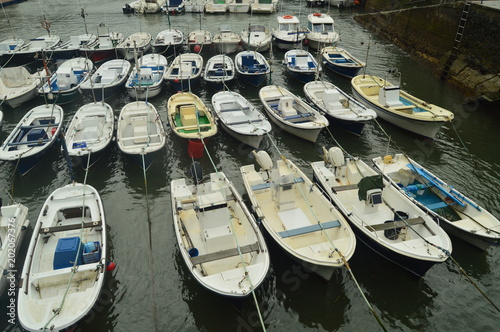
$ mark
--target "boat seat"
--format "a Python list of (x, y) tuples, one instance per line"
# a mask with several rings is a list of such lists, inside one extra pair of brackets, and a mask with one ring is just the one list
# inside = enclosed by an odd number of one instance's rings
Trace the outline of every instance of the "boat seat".
[(340, 93), (335, 89), (328, 89), (324, 91), (323, 96), (323, 102), (326, 109), (331, 110), (339, 110), (344, 108), (344, 107), (340, 101)]
[(196, 109), (195, 105), (190, 104), (192, 105), (184, 105), (179, 107), (180, 116), (181, 120), (182, 126), (196, 126), (198, 123), (196, 113)]
[(114, 70), (103, 70), (101, 78), (101, 84), (109, 84), (113, 82), (114, 82), (117, 77), (117, 72)]
[(447, 207), (449, 205), (445, 202), (438, 202), (436, 203), (425, 205), (427, 208), (434, 211), (441, 208)]
[(137, 116), (131, 118), (131, 121), (133, 129), (134, 143), (146, 143), (148, 140), (148, 132), (147, 121), (146, 116)]
[(396, 228), (406, 227), (408, 225), (412, 226), (413, 225), (425, 224), (425, 220), (420, 217), (416, 217), (418, 218), (414, 218), (405, 220), (399, 220), (395, 221), (387, 222), (380, 224), (370, 225), (366, 225), (365, 228), (371, 231), (379, 231), (391, 229)]
[[(251, 187), (253, 191), (261, 190), (263, 189), (267, 189), (271, 187), (271, 183), (267, 182), (265, 183), (261, 183), (256, 185), (252, 185)], [(299, 183), (304, 182), (304, 179), (302, 177), (298, 177), (294, 179), (294, 183)]]
[[(191, 257), (191, 261), (193, 265), (196, 265), (213, 261), (232, 257), (240, 255), (237, 248), (231, 248), (224, 250), (220, 251), (202, 255), (194, 257)], [(259, 244), (257, 242), (255, 243), (243, 246), (240, 246), (240, 250), (242, 254), (253, 252), (259, 252), (260, 250)]]
[(283, 238), (293, 237), (295, 236), (302, 235), (318, 231), (324, 230), (341, 226), (339, 221), (338, 220), (334, 220), (334, 221), (325, 222), (302, 227), (284, 231), (278, 232), (279, 235)]
[(297, 111), (294, 109), (293, 104), (293, 97), (289, 96), (284, 96), (279, 100), (278, 109), (280, 111), (283, 118), (287, 118), (292, 116), (297, 115)]

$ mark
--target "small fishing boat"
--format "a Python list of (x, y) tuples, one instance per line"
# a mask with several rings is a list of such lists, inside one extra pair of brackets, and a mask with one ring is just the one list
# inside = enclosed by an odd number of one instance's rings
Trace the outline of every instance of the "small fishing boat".
[(385, 258), (399, 265), (418, 277), (422, 277), (433, 265), (444, 262), (451, 255), (452, 244), (446, 232), (434, 222), (432, 218), (425, 213), (374, 170), (361, 160), (353, 157), (345, 158), (340, 148), (334, 147), (327, 150), (323, 148), (323, 160), (312, 163), (314, 177), (338, 208), (348, 219), (358, 238), (370, 248)]
[(16, 203), (4, 206), (0, 198), (0, 242), (1, 246), (0, 255), (0, 265), (2, 272), (0, 276), (0, 296), (6, 289), (8, 284), (15, 281), (15, 275), (17, 271), (13, 254), (18, 252), (27, 229), (29, 225), (28, 212), (28, 208), (22, 204)]
[(131, 157), (135, 163), (145, 170), (148, 169), (154, 160), (154, 155), (164, 147), (166, 142), (166, 136), (162, 120), (155, 107), (150, 103), (143, 101), (136, 101), (127, 104), (122, 108), (118, 119), (116, 137), (119, 150), (126, 155)]
[(60, 37), (56, 35), (51, 35), (49, 34), (30, 39), (30, 40), (21, 47), (17, 49), (12, 60), (19, 64), (25, 64), (33, 61), (38, 58), (40, 53), (44, 52), (50, 59), (51, 51), (58, 46), (61, 41)]
[(241, 42), (241, 37), (236, 33), (232, 32), (230, 26), (226, 24), (220, 27), (220, 32), (214, 35), (212, 41), (218, 53), (228, 54), (236, 52)]
[(307, 16), (308, 20), (307, 35), (307, 42), (308, 46), (314, 49), (319, 49), (337, 42), (340, 38), (339, 34), (335, 31), (334, 26), (334, 21), (332, 17), (328, 14), (322, 13), (312, 13)]
[(207, 0), (205, 4), (205, 11), (206, 13), (217, 14), (222, 14), (227, 12), (228, 8), (227, 1), (229, 0)]
[(356, 135), (360, 135), (366, 123), (376, 118), (377, 114), (372, 110), (367, 108), (339, 88), (331, 83), (323, 81), (313, 81), (304, 85), (304, 91), (306, 98), (330, 120), (330, 122), (337, 125), (343, 129)]
[(161, 11), (162, 2), (159, 0), (136, 0), (126, 4), (122, 8), (123, 14), (152, 14), (157, 13)]
[(234, 79), (235, 75), (235, 66), (233, 60), (228, 56), (224, 54), (220, 54), (212, 57), (208, 60), (204, 70), (204, 74), (203, 77), (206, 83), (210, 84), (216, 88), (221, 89), (225, 84), (229, 84)]
[(190, 32), (188, 36), (188, 44), (189, 52), (198, 53), (198, 54), (202, 53), (206, 53), (210, 52), (213, 45), (212, 39), (212, 35), (209, 31), (205, 30), (195, 30)]
[(272, 122), (285, 131), (304, 139), (312, 142), (316, 142), (318, 136), (322, 129), (329, 125), (328, 120), (316, 110), (310, 106), (301, 99), (284, 88), (276, 85), (269, 85), (260, 89), (259, 93), (259, 97)]
[(251, 202), (253, 211), (273, 240), (288, 254), (303, 265), (309, 270), (316, 273), (324, 279), (330, 280), (335, 270), (344, 265), (353, 255), (356, 247), (356, 239), (353, 231), (342, 215), (301, 170), (291, 161), (283, 157), (274, 165), (269, 155), (265, 151), (253, 152), (256, 160), (261, 169), (257, 172), (254, 165), (247, 165), (240, 168), (245, 188)]
[(182, 13), (185, 11), (185, 7), (184, 0), (165, 0), (163, 6), (162, 4), (161, 9), (162, 13), (173, 14), (173, 15)]
[(402, 90), (399, 85), (394, 85), (384, 79), (370, 75), (358, 75), (352, 79), (351, 83), (354, 96), (362, 103), (376, 112), (379, 117), (393, 124), (416, 134), (433, 139), (441, 127), (446, 123), (451, 122), (454, 117), (453, 113), (445, 109), (435, 105), (427, 103), (417, 98)]
[[(122, 33), (109, 31), (109, 28), (103, 24), (98, 26), (98, 43), (91, 45), (83, 45), (80, 49), (82, 56), (86, 57), (93, 61), (96, 65), (112, 59), (115, 59), (119, 57), (116, 47), (124, 41), (124, 36)], [(102, 32), (102, 28), (106, 28), (106, 32)]]
[(242, 45), (245, 50), (250, 50), (262, 52), (265, 52), (269, 50), (271, 43), (272, 37), (268, 29), (264, 25), (254, 24), (250, 24), (248, 28), (242, 32), (241, 37)]
[(214, 112), (222, 127), (229, 135), (246, 144), (254, 148), (258, 148), (262, 140), (272, 129), (269, 121), (246, 99), (241, 95), (235, 92), (229, 91), (217, 92), (212, 97), (212, 104)]
[(30, 73), (27, 68), (23, 66), (18, 67), (5, 67), (0, 69), (0, 100), (7, 105), (13, 108), (15, 108), (37, 96), (37, 91), (43, 83), (44, 78), (39, 70), (33, 74)]
[(57, 140), (61, 131), (63, 116), (63, 109), (54, 103), (49, 105), (40, 105), (28, 111), (5, 140), (0, 147), (0, 160), (12, 162), (17, 168), (20, 174), (24, 175), (39, 163), (49, 148), (51, 148)]
[(273, 41), (278, 48), (285, 50), (289, 50), (299, 48), (305, 38), (305, 34), (306, 30), (300, 26), (300, 21), (296, 16), (290, 15), (285, 15), (281, 16), (277, 16), (278, 27), (272, 30)]
[(122, 90), (129, 75), (131, 67), (131, 65), (129, 61), (122, 59), (113, 59), (105, 62), (92, 74), (90, 78), (82, 83), (80, 87), (83, 90), (93, 90), (93, 93), (97, 101), (104, 100), (114, 95)]
[(271, 69), (269, 64), (264, 56), (260, 53), (256, 51), (243, 51), (236, 54), (235, 58), (235, 62), (236, 72), (240, 80), (244, 82), (252, 85), (259, 88), (262, 84), (266, 81)]
[(65, 60), (70, 59), (75, 57), (79, 57), (81, 52), (80, 49), (88, 47), (93, 47), (93, 45), (97, 45), (99, 41), (97, 36), (93, 34), (86, 33), (80, 35), (70, 36), (68, 41), (59, 43), (50, 53), (51, 58), (55, 60)]
[(86, 104), (79, 108), (68, 125), (65, 132), (65, 139), (68, 155), (73, 159), (73, 163), (80, 166), (85, 169), (90, 167), (103, 155), (113, 139), (115, 121), (113, 111), (110, 105), (103, 102), (95, 102)]
[(206, 0), (184, 0), (185, 8), (185, 10), (186, 12), (203, 13), (205, 9), (205, 6)]
[(83, 57), (79, 57), (67, 60), (58, 67), (56, 71), (38, 91), (38, 94), (48, 100), (60, 105), (74, 101), (80, 93), (80, 86), (90, 77), (94, 70), (94, 65), (91, 60)]
[(252, 1), (253, 0), (229, 0), (227, 4), (228, 11), (231, 13), (248, 13), (250, 9), (250, 5)]
[(170, 82), (171, 86), (177, 91), (181, 91), (188, 90), (190, 86), (196, 84), (200, 79), (202, 73), (203, 63), (203, 59), (201, 55), (194, 53), (185, 53), (177, 56), (171, 63), (166, 72), (164, 77), (166, 81)]
[(121, 57), (127, 60), (132, 60), (135, 56), (140, 57), (148, 52), (151, 48), (151, 44), (152, 38), (151, 34), (144, 32), (136, 32), (128, 37), (122, 42), (116, 46), (116, 50)]
[(359, 60), (349, 53), (349, 52), (342, 48), (334, 46), (325, 47), (321, 50), (322, 58), (322, 64), (333, 72), (343, 76), (351, 78), (357, 75), (360, 70), (366, 66), (366, 63)]
[(154, 40), (152, 44), (154, 54), (155, 53), (160, 54), (166, 57), (172, 56), (172, 55), (176, 56), (181, 53), (182, 53), (184, 45), (184, 35), (182, 31), (178, 29), (168, 29), (159, 32)]
[(284, 61), (283, 61), (286, 66), (286, 70), (288, 74), (297, 80), (302, 83), (306, 83), (312, 81), (320, 75), (321, 69), (313, 55), (307, 51), (298, 49), (294, 49), (286, 52), (284, 56)]
[(106, 222), (103, 204), (98, 192), (88, 184), (73, 183), (57, 189), (51, 193), (43, 205), (33, 232), (23, 269), (18, 294), (18, 318), (22, 327), (31, 332), (45, 330), (61, 331), (73, 327), (89, 313), (98, 299), (104, 283), (107, 257)]
[(154, 53), (152, 54), (147, 54), (141, 57), (136, 63), (136, 65), (132, 70), (125, 85), (127, 91), (130, 97), (142, 100), (146, 100), (159, 95), (163, 86), (164, 76), (167, 70), (167, 59), (162, 55)]
[(392, 184), (396, 188), (405, 195), (423, 210), (429, 214), (449, 233), (465, 241), (482, 250), (486, 250), (492, 245), (500, 245), (500, 221), (483, 207), (472, 200), (410, 158), (402, 154), (397, 154), (393, 157), (389, 155), (383, 158), (379, 157), (373, 159), (374, 165)]
[(250, 10), (250, 11), (253, 15), (253, 13), (260, 14), (269, 14), (273, 13), (277, 10), (278, 0), (255, 0), (251, 3)]
[(209, 109), (198, 96), (190, 92), (181, 92), (172, 95), (168, 100), (167, 107), (167, 112), (169, 124), (174, 134), (184, 139), (195, 140), (206, 139), (213, 136), (217, 133), (217, 126), (214, 118)]
[(14, 37), (1, 41), (0, 44), (0, 66), (9, 65), (10, 61), (18, 50), (25, 44), (24, 40), (16, 37)]
[(196, 161), (191, 168), (194, 184), (189, 186), (185, 178), (171, 181), (171, 197), (174, 228), (180, 253), (192, 276), (205, 288), (215, 293), (232, 299), (245, 298), (258, 288), (266, 276), (270, 265), (269, 253), (263, 237), (252, 215), (244, 203), (240, 195), (232, 183), (223, 172), (211, 173), (209, 182), (201, 183), (202, 177), (200, 164)]

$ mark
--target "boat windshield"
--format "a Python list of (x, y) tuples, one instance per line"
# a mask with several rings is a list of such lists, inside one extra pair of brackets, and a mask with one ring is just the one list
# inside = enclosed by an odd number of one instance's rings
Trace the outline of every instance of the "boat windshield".
[(312, 31), (315, 32), (333, 32), (333, 24), (329, 23), (324, 24), (322, 23), (315, 23), (317, 24), (313, 24)]
[(279, 31), (293, 31), (298, 30), (298, 27), (296, 23), (282, 23), (281, 22)]

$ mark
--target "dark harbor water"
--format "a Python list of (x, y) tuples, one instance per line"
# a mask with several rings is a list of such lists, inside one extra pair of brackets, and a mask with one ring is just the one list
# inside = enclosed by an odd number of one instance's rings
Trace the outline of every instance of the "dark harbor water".
[[(107, 276), (103, 291), (89, 317), (77, 327), (82, 331), (260, 331), (260, 325), (254, 303), (250, 296), (238, 311), (228, 301), (205, 290), (191, 276), (178, 251), (172, 222), (169, 189), (171, 180), (188, 176), (189, 159), (186, 145), (167, 128), (167, 145), (147, 172), (147, 192), (142, 170), (120, 154), (114, 143), (109, 151), (88, 173), (87, 182), (99, 191), (105, 206), (111, 259), (118, 267)], [(340, 45), (365, 60), (369, 40), (368, 72), (382, 78), (388, 69), (397, 68), (402, 72), (402, 87), (418, 97), (453, 111), (455, 115), (453, 125), (444, 126), (434, 141), (422, 140), (382, 121), (381, 126), (391, 139), (374, 123), (368, 124), (360, 138), (331, 127), (335, 139), (350, 153), (367, 161), (377, 156), (399, 152), (395, 144), (411, 157), (500, 217), (500, 155), (498, 146), (500, 113), (485, 109), (480, 104), (462, 105), (463, 97), (397, 48), (357, 25), (353, 18), (355, 11), (332, 8), (330, 12), (341, 37)], [(499, 314), (461, 274), (451, 260), (430, 269), (422, 279), (416, 280), (405, 271), (380, 257), (359, 242), (350, 265), (362, 290), (389, 331), (493, 331), (498, 329)], [(282, 252), (279, 247), (266, 237), (271, 255), (271, 266), (268, 277), (256, 293), (268, 331), (381, 331), (346, 268), (339, 269), (328, 283), (306, 271)], [(141, 30), (155, 35), (168, 27), (167, 17), (161, 15), (137, 16), (121, 14), (124, 1), (32, 0), (6, 8), (0, 14), (0, 39), (8, 39), (12, 34), (5, 13), (18, 37), (28, 39), (45, 34), (40, 24), (41, 14), (52, 22), (51, 32), (66, 40), (72, 35), (85, 33), (80, 8), (86, 8), (88, 32), (97, 33), (97, 24), (104, 23), (113, 31), (121, 32), (126, 36)], [(30, 228), (17, 256), (20, 270), (40, 208), (50, 193), (71, 181), (64, 157), (57, 148), (50, 152), (42, 163), (24, 177), (14, 174), (13, 164), (0, 164), (0, 196), (8, 203), (6, 191), (13, 192), (15, 200), (29, 207)], [(454, 258), (493, 301), (500, 306), (500, 248), (493, 247), (484, 253), (452, 237)], [(276, 143), (279, 153), (267, 138), (262, 145), (275, 160), (281, 154), (294, 161), (308, 176), (312, 176), (310, 163), (320, 159), (319, 152), (322, 146), (331, 146), (335, 143), (325, 130), (315, 145), (273, 128), (270, 138)], [(243, 195), (244, 188), (238, 167), (255, 162), (249, 156), (251, 150), (222, 131), (207, 144), (209, 152), (218, 168), (226, 173)], [(230, 23), (234, 31), (240, 32), (251, 22), (260, 22), (272, 28), (276, 25), (276, 15), (252, 16), (248, 14), (201, 15), (189, 13), (171, 17), (172, 26), (186, 32), (201, 27), (216, 34), (221, 23)], [(302, 85), (287, 76), (282, 65), (283, 52), (272, 53), (272, 82), (303, 96)], [(4, 114), (2, 141), (27, 111), (43, 101), (37, 99), (14, 110), (0, 106)], [(303, 23), (310, 10), (296, 0), (283, 2), (281, 14), (300, 14)], [(175, 91), (166, 86), (160, 96), (151, 100), (165, 121), (167, 100)], [(66, 124), (81, 105), (92, 101), (92, 96), (84, 94), (73, 103), (64, 106)], [(257, 89), (236, 83), (232, 88), (260, 107)], [(350, 92), (350, 81), (325, 71), (321, 77)], [(117, 115), (122, 107), (131, 100), (125, 91), (108, 101)], [(214, 92), (202, 85), (192, 90), (208, 103)], [(9, 324), (1, 309), (0, 328), (4, 331), (19, 331), (21, 326)], [(200, 161), (206, 174), (214, 170), (206, 154)], [(83, 183), (85, 172), (75, 167), (75, 179)], [(5, 308), (11, 299), (4, 293), (0, 299), (0, 307)]]

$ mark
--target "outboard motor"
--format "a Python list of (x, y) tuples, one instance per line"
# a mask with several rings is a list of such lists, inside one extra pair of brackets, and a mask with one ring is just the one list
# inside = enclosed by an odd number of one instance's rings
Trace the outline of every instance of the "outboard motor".
[(197, 161), (195, 161), (191, 164), (190, 168), (190, 172), (194, 182), (197, 184), (198, 184), (202, 181), (203, 177), (201, 164)]

